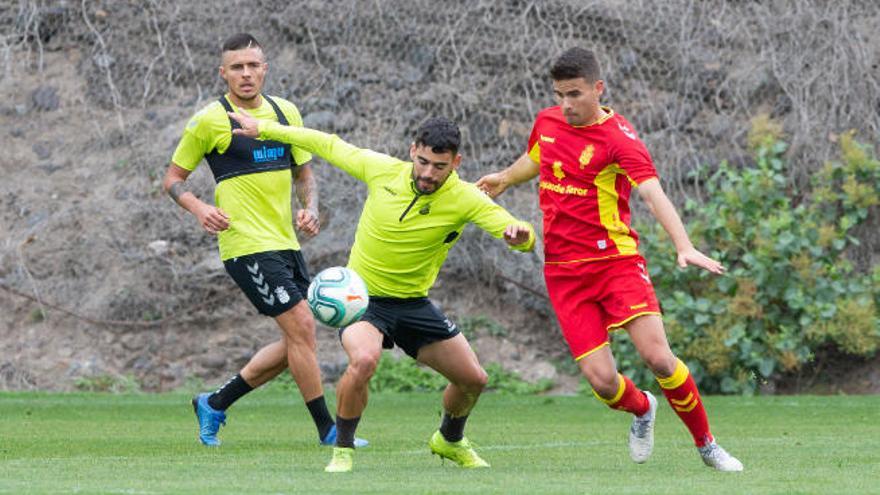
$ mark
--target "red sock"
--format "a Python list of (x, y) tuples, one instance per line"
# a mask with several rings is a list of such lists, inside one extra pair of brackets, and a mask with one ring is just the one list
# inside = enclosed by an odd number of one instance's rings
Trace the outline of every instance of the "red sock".
[(619, 387), (617, 392), (614, 397), (607, 399), (602, 397), (594, 390), (593, 392), (596, 397), (613, 409), (626, 411), (638, 416), (645, 414), (648, 410), (650, 406), (646, 396), (635, 385), (629, 378), (619, 373)]
[(687, 367), (682, 361), (678, 360), (676, 369), (672, 376), (665, 378), (656, 378), (663, 392), (671, 406), (690, 432), (697, 447), (702, 447), (713, 440), (709, 427), (707, 416), (697, 387)]

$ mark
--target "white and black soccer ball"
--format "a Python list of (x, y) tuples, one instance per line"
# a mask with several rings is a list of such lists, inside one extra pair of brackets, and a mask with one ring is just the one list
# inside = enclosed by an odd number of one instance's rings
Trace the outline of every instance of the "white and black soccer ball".
[(348, 268), (336, 266), (321, 271), (313, 278), (307, 292), (307, 302), (315, 318), (326, 325), (337, 328), (344, 327), (359, 319), (367, 309), (369, 298), (365, 283), (357, 273)]

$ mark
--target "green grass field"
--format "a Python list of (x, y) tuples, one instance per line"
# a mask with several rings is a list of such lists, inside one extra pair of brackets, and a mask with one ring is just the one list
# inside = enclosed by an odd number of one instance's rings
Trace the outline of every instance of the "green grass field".
[(439, 422), (439, 396), (435, 394), (375, 394), (358, 432), (373, 445), (356, 453), (354, 473), (329, 475), (322, 472), (332, 450), (319, 446), (306, 410), (297, 397), (277, 390), (255, 392), (231, 408), (227, 426), (221, 429), (222, 447), (214, 449), (202, 447), (196, 439), (196, 423), (186, 394), (146, 395), (0, 393), (0, 493), (218, 494), (223, 493), (428, 493), (597, 493), (642, 495), (700, 493), (794, 494), (799, 493), (877, 493), (880, 467), (880, 396), (707, 397), (706, 402), (716, 437), (747, 466), (742, 474), (716, 473), (702, 465), (683, 427), (666, 404), (660, 407), (654, 456), (643, 466), (630, 462), (625, 442), (629, 417), (607, 410), (591, 397), (484, 396), (471, 419), (467, 433), (493, 468), (468, 472), (430, 455), (425, 443)]

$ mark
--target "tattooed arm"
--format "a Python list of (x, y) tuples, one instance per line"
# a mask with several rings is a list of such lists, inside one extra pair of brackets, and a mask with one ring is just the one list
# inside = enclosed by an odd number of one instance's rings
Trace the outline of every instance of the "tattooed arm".
[(186, 189), (185, 182), (191, 172), (171, 162), (166, 172), (163, 182), (163, 190), (179, 205), (194, 215), (202, 226), (208, 233), (215, 234), (229, 228), (229, 218), (221, 209), (203, 202), (192, 193)]
[(319, 232), (320, 226), (318, 210), (318, 193), (317, 184), (310, 164), (309, 163), (294, 168), (294, 183), (297, 197), (302, 208), (297, 213), (296, 224), (297, 228), (310, 237), (315, 235)]

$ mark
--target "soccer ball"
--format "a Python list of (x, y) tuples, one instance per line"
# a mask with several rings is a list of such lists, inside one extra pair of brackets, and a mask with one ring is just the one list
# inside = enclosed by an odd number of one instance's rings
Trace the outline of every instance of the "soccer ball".
[(365, 283), (356, 272), (347, 268), (338, 266), (325, 269), (316, 275), (308, 288), (307, 295), (307, 302), (315, 318), (326, 325), (337, 328), (345, 327), (360, 318), (367, 309), (369, 298)]

